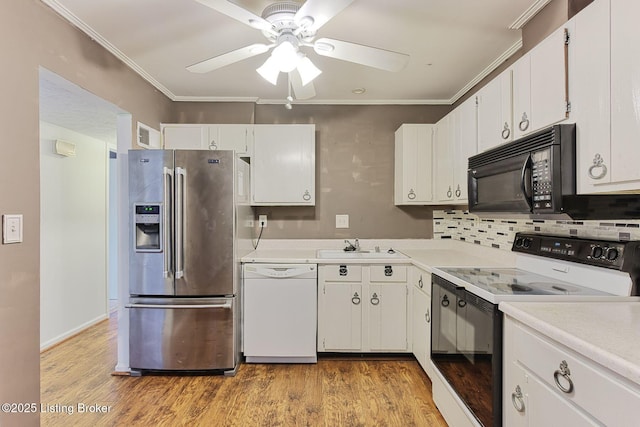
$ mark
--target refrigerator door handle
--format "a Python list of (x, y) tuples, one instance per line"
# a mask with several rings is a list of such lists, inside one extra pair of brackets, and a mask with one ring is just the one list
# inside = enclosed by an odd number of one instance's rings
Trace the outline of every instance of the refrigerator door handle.
[(163, 172), (164, 213), (164, 265), (163, 278), (169, 278), (173, 269), (172, 256), (172, 247), (171, 242), (173, 213), (173, 173), (171, 169), (164, 167)]
[(157, 309), (232, 309), (232, 302), (227, 302), (222, 304), (200, 304), (192, 305), (182, 304), (178, 305), (158, 304), (129, 304), (124, 307), (129, 308), (134, 308)]
[(175, 246), (176, 258), (175, 275), (176, 279), (184, 278), (184, 244), (185, 238), (184, 209), (185, 197), (186, 175), (186, 169), (179, 167), (175, 167), (176, 181), (176, 203), (175, 210), (176, 214), (175, 231)]

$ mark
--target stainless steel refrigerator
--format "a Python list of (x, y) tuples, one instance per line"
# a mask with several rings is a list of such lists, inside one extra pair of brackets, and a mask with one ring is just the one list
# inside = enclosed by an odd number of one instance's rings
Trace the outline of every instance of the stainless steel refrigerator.
[(240, 257), (250, 250), (252, 209), (249, 205), (249, 171), (247, 163), (237, 158), (232, 151), (174, 150), (130, 150), (129, 155), (129, 206), (131, 214), (131, 236), (129, 281), (130, 299), (128, 306), (130, 326), (129, 340), (131, 369), (134, 374), (149, 371), (219, 371), (234, 374), (240, 357)]

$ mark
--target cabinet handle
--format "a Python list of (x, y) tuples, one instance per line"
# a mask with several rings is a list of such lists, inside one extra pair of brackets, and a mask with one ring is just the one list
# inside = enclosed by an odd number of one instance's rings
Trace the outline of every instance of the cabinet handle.
[(457, 304), (459, 306), (457, 307), (463, 308), (467, 305), (466, 301), (462, 300), (459, 300)]
[(453, 193), (452, 192), (451, 186), (450, 185), (446, 194), (448, 198), (451, 198)]
[(346, 265), (340, 265), (339, 268), (339, 275), (342, 276), (347, 276), (348, 273), (348, 269)]
[(422, 275), (420, 275), (420, 277), (418, 281), (418, 287), (422, 289), (424, 285)]
[[(601, 179), (606, 176), (607, 172), (607, 168), (604, 161), (598, 152), (593, 159), (593, 163), (588, 170), (588, 174), (591, 179), (597, 180)], [(599, 169), (601, 170), (599, 174), (594, 174), (594, 169)]]
[(526, 112), (524, 112), (522, 116), (522, 119), (519, 124), (519, 129), (522, 131), (526, 131), (529, 127), (530, 122), (527, 116)]
[(217, 150), (218, 148), (218, 147), (215, 140), (211, 140), (208, 147), (209, 147), (209, 150)]
[(425, 312), (425, 317), (426, 323), (430, 323), (431, 318), (430, 315), (429, 309), (428, 308), (426, 314)]
[(384, 273), (386, 277), (389, 277), (393, 275), (393, 271), (392, 266), (388, 265), (385, 267)]
[(448, 307), (450, 304), (450, 302), (447, 295), (445, 295), (442, 297), (441, 304), (443, 307)]
[(375, 306), (379, 305), (380, 301), (379, 296), (378, 298), (377, 293), (374, 293), (372, 296), (371, 301), (370, 299), (371, 304)]
[(502, 138), (502, 139), (506, 140), (509, 139), (511, 131), (507, 122), (505, 122), (504, 127), (501, 134)]
[(523, 396), (521, 389), (519, 385), (517, 385), (515, 390), (512, 394), (512, 402), (515, 408), (518, 412), (524, 412), (525, 408), (525, 406)]
[(408, 199), (410, 200), (414, 200), (416, 197), (416, 195), (413, 189), (410, 189), (410, 190), (407, 195)]
[(361, 299), (358, 294), (357, 291), (354, 295), (351, 300), (353, 305), (359, 305), (361, 301)]
[(305, 191), (302, 197), (304, 201), (309, 201), (311, 198), (311, 196), (308, 190), (305, 190)]
[[(559, 369), (554, 372), (554, 379), (557, 386), (561, 391), (568, 394), (572, 392), (574, 388), (573, 382), (570, 377), (570, 370), (566, 361), (567, 360), (563, 360), (559, 365)], [(568, 383), (567, 387), (563, 386), (560, 382), (560, 377), (563, 377)]]
[(461, 196), (461, 192), (460, 185), (457, 185), (457, 190), (456, 188), (455, 195), (456, 197), (460, 197)]

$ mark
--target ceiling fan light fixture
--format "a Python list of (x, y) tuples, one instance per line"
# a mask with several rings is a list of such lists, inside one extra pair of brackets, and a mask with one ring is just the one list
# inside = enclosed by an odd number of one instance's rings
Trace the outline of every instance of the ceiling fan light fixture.
[(264, 64), (256, 70), (263, 78), (272, 84), (276, 86), (280, 70), (277, 61), (272, 55), (264, 63)]
[(297, 69), (300, 75), (303, 87), (312, 81), (323, 72), (315, 66), (310, 59), (302, 54), (300, 54), (301, 56), (298, 63)]
[(271, 56), (276, 61), (280, 71), (286, 73), (290, 72), (295, 69), (299, 62), (298, 49), (294, 44), (287, 40), (280, 42), (274, 49)]

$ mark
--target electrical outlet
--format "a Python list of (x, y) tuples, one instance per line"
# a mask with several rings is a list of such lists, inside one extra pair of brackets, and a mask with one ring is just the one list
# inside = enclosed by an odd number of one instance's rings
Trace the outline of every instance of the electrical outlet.
[(20, 213), (20, 215), (3, 215), (3, 244), (19, 243), (23, 241), (23, 230), (22, 226), (23, 222), (23, 217)]
[(262, 227), (266, 228), (267, 226), (267, 215), (259, 215), (259, 225)]
[(349, 215), (347, 214), (343, 214), (339, 215), (336, 215), (336, 228), (349, 228)]

